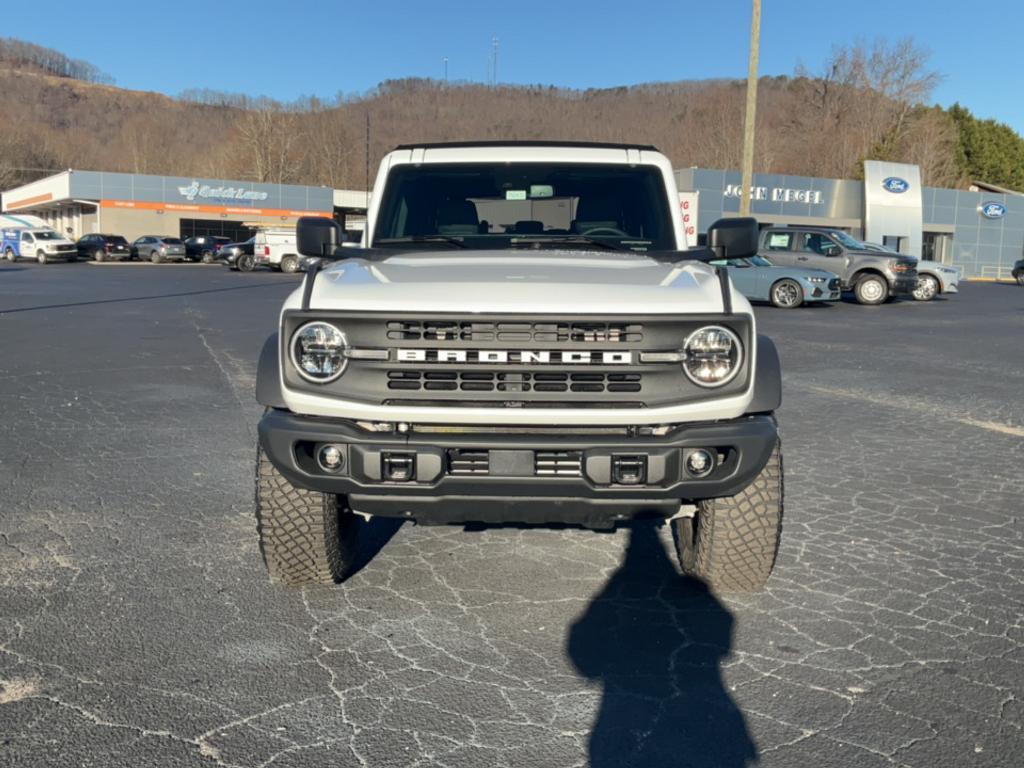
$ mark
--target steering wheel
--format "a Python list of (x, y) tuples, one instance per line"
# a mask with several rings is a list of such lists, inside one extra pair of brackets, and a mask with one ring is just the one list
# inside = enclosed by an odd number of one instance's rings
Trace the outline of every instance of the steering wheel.
[(628, 233), (613, 227), (607, 226), (600, 227), (596, 227), (580, 232), (580, 234), (585, 236), (598, 235), (608, 235), (622, 237), (631, 237)]

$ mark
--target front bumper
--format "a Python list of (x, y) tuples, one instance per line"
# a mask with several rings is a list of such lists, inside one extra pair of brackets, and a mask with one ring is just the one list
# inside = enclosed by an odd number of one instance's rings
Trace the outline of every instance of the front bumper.
[[(635, 430), (620, 428), (574, 434), (571, 427), (531, 431), (441, 431), (399, 433), (366, 431), (350, 421), (301, 416), (285, 410), (269, 410), (259, 423), (259, 440), (270, 461), (295, 486), (317, 491), (348, 495), (351, 508), (364, 513), (413, 519), (423, 523), (569, 523), (602, 528), (639, 515), (672, 516), (683, 502), (734, 495), (751, 483), (765, 466), (777, 439), (777, 427), (773, 415), (748, 416), (728, 421), (678, 425), (662, 436), (636, 434)], [(685, 468), (685, 457), (694, 448), (713, 449), (719, 464), (706, 478), (693, 478)], [(343, 456), (342, 468), (333, 472), (322, 468), (316, 459), (320, 446), (330, 443), (340, 446)], [(615, 482), (616, 467), (638, 462), (644, 467), (640, 483)], [(413, 470), (408, 481), (387, 480), (386, 472), (398, 458)]]
[(892, 293), (898, 295), (911, 295), (917, 286), (917, 278), (916, 274), (912, 277), (905, 277), (901, 276), (890, 281), (890, 288)]

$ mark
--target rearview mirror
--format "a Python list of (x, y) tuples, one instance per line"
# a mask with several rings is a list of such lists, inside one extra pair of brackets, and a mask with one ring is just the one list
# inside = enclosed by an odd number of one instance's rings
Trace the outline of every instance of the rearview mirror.
[(751, 217), (719, 219), (710, 226), (708, 230), (707, 241), (708, 247), (714, 251), (717, 259), (724, 259), (745, 258), (756, 255), (758, 249), (759, 231), (757, 220)]
[(344, 232), (336, 220), (323, 217), (312, 216), (299, 218), (296, 228), (298, 250), (301, 255), (311, 257), (321, 257), (332, 258), (345, 239)]

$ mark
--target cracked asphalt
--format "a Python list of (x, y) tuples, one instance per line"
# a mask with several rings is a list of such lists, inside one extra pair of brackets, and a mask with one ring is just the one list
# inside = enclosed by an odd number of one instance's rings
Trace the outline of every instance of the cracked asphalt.
[(953, 299), (867, 308), (849, 304), (787, 312), (757, 308), (760, 329), (775, 336), (784, 362), (785, 402), (780, 414), (787, 472), (785, 529), (777, 569), (764, 594), (715, 596), (678, 574), (664, 530), (647, 524), (609, 534), (564, 528), (426, 528), (375, 521), (368, 526), (361, 570), (344, 586), (298, 590), (270, 585), (260, 561), (251, 510), (255, 425), (261, 411), (252, 396), (256, 355), (295, 279), (267, 273), (236, 274), (214, 266), (0, 265), (0, 766), (701, 766), (1024, 766), (1024, 398), (1024, 288), (969, 284)]

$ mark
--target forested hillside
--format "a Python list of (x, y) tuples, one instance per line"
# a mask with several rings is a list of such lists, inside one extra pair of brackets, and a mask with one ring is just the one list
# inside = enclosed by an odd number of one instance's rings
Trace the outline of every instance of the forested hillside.
[[(94, 66), (21, 41), (0, 40), (0, 95), (19, 109), (0, 112), (0, 190), (66, 167), (303, 183), (360, 188), (384, 152), (402, 142), (478, 139), (563, 139), (652, 143), (667, 153), (677, 167), (737, 168), (740, 162), (745, 84), (742, 80), (685, 81), (583, 91), (544, 86), (493, 86), (414, 79), (385, 82), (369, 94), (324, 101), (309, 98), (285, 105), (268, 99), (196, 89), (174, 97), (116, 88)], [(928, 68), (927, 56), (910, 40), (837, 49), (818, 71), (803, 69), (788, 77), (766, 77), (759, 82), (756, 170), (831, 177), (858, 177), (865, 157), (919, 163), (927, 184), (956, 186), (974, 178), (1024, 188), (1024, 140), (1006, 126), (977, 119), (959, 105), (948, 110), (927, 106), (940, 76)]]

